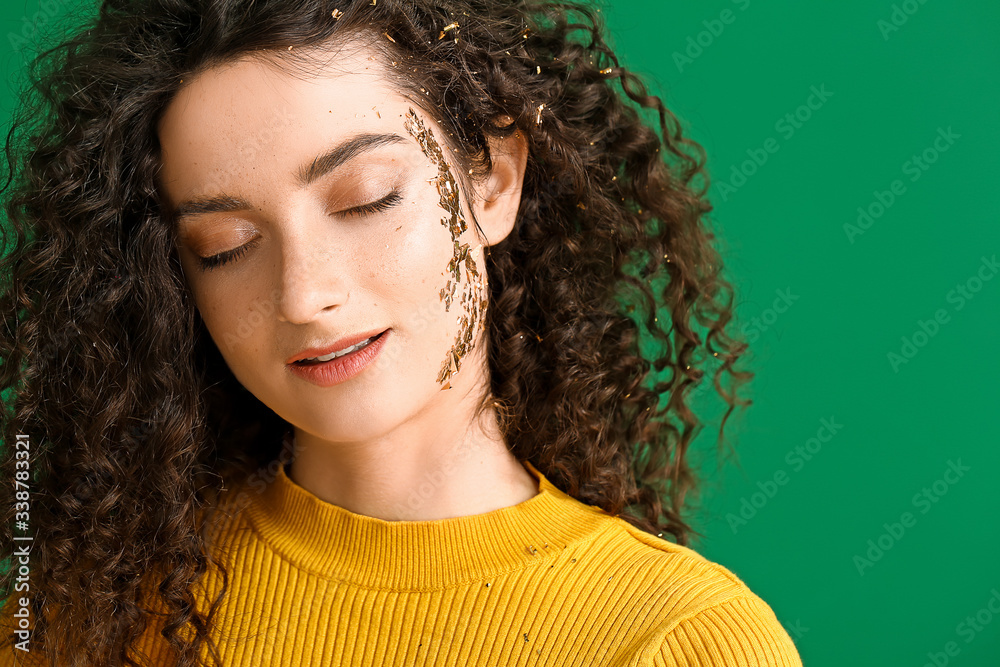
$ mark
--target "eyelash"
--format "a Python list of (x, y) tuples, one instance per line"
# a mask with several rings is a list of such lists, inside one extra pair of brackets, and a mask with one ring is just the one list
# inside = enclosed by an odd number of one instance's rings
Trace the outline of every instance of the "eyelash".
[[(400, 203), (403, 199), (399, 190), (395, 189), (380, 200), (342, 211), (340, 214), (350, 216), (357, 215), (362, 216), (374, 214), (388, 209)], [(236, 260), (258, 244), (258, 238), (238, 248), (207, 257), (198, 257), (202, 270), (210, 270)]]
[(381, 200), (345, 210), (342, 213), (346, 215), (365, 215), (377, 213), (392, 207), (403, 201), (399, 190), (393, 190)]

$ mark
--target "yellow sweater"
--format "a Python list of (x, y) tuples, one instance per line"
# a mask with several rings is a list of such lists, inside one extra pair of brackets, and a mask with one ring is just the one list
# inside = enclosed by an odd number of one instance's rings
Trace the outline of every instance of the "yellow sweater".
[[(318, 499), (279, 471), (271, 484), (246, 489), (251, 503), (222, 528), (218, 538), (228, 554), (230, 587), (218, 617), (216, 635), (224, 665), (243, 666), (477, 666), (600, 667), (736, 666), (802, 667), (796, 648), (768, 605), (730, 571), (691, 550), (640, 531), (624, 521), (564, 494), (530, 464), (524, 465), (539, 482), (539, 494), (522, 503), (483, 514), (441, 520), (390, 522), (354, 513)], [(140, 647), (159, 665), (168, 663), (163, 640), (149, 631)], [(205, 588), (213, 598), (222, 583), (210, 569)], [(11, 659), (6, 648), (1, 663)]]

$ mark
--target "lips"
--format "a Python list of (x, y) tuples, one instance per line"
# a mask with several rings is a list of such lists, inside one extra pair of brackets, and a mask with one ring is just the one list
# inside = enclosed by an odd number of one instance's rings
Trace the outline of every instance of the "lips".
[[(329, 388), (351, 380), (370, 368), (390, 339), (392, 329), (388, 329), (372, 337), (371, 342), (359, 348), (326, 361), (318, 362), (307, 362), (300, 360), (286, 365), (288, 372), (299, 379), (322, 388)], [(311, 350), (306, 352), (312, 354)]]
[(333, 353), (338, 352), (362, 342), (370, 338), (374, 338), (379, 336), (388, 330), (375, 330), (343, 338), (329, 345), (322, 347), (315, 347), (303, 350), (287, 360), (285, 364), (292, 364), (304, 360), (328, 355)]

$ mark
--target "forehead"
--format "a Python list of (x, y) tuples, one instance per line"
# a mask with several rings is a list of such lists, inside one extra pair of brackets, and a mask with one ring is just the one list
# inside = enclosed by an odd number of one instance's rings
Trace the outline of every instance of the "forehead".
[(186, 175), (220, 169), (230, 176), (278, 162), (285, 169), (324, 146), (359, 132), (395, 132), (405, 135), (404, 122), (407, 111), (413, 104), (389, 81), (383, 60), (373, 48), (358, 45), (310, 55), (307, 67), (290, 65), (272, 57), (245, 57), (204, 70), (185, 82), (163, 112), (157, 129), (161, 144), (164, 181), (184, 184)]

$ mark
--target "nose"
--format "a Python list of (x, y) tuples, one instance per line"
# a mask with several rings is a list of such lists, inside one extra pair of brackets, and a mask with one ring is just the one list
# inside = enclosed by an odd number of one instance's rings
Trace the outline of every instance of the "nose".
[(278, 299), (276, 315), (280, 321), (299, 324), (312, 321), (323, 313), (331, 311), (346, 303), (349, 296), (348, 281), (344, 268), (343, 255), (308, 233), (283, 238), (279, 256), (278, 276), (279, 284), (276, 292)]

